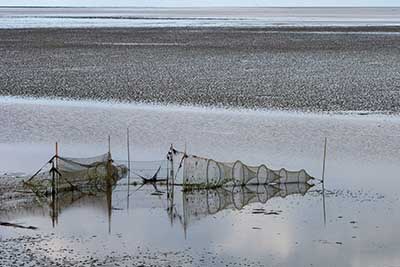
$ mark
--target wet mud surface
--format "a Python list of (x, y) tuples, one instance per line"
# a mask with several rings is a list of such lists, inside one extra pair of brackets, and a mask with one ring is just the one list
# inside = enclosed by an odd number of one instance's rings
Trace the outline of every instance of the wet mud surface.
[(215, 106), (230, 106), (252, 108), (269, 108), (291, 110), (334, 111), (353, 110), (398, 113), (400, 109), (400, 36), (398, 26), (388, 27), (336, 27), (250, 28), (109, 28), (87, 29), (24, 29), (0, 30), (0, 95), (51, 97), (81, 99), (114, 100), (126, 102), (149, 102)]
[[(131, 248), (131, 253), (121, 253), (116, 250), (111, 248), (105, 253), (88, 253), (88, 251), (77, 251), (74, 247), (74, 243), (79, 242), (85, 242), (85, 239), (75, 238), (65, 238), (57, 236), (53, 234), (43, 234), (25, 235), (21, 234), (19, 237), (0, 240), (0, 248), (2, 252), (0, 256), (0, 263), (4, 266), (14, 267), (19, 266), (111, 266), (144, 266), (203, 266), (206, 264), (209, 266), (217, 264), (220, 266), (263, 266), (261, 263), (245, 259), (236, 259), (231, 261), (223, 260), (216, 254), (205, 250), (204, 252), (198, 255), (192, 255), (190, 248), (176, 251), (164, 251), (147, 248), (137, 247)], [(61, 241), (70, 244), (60, 248), (51, 246), (58, 241)]]

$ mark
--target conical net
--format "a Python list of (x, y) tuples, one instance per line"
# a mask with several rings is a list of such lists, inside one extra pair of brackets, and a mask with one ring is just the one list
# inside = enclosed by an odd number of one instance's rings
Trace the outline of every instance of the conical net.
[(171, 153), (171, 164), (170, 168), (173, 170), (175, 183), (179, 184), (182, 183), (184, 187), (209, 188), (218, 187), (229, 184), (235, 185), (264, 184), (287, 183), (305, 183), (314, 178), (308, 174), (305, 170), (295, 171), (289, 171), (283, 168), (279, 170), (273, 170), (265, 165), (255, 166), (249, 166), (240, 161), (230, 162), (220, 162), (213, 159), (191, 155), (172, 148)]

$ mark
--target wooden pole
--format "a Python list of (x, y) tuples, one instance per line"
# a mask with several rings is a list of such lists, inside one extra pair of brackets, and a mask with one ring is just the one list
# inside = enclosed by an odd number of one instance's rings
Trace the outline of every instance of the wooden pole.
[(324, 147), (323, 162), (322, 177), (322, 182), (326, 181), (325, 180), (325, 173), (326, 161), (327, 145), (327, 137), (325, 137), (324, 143)]
[(322, 179), (322, 190), (323, 206), (323, 210), (324, 226), (326, 226), (326, 213), (325, 196), (325, 183), (324, 185), (325, 177), (325, 171), (326, 163), (327, 145), (327, 137), (325, 137), (324, 142), (324, 149), (323, 162)]
[(130, 173), (131, 169), (130, 164), (130, 143), (129, 128), (127, 128), (127, 149), (128, 165), (128, 186), (130, 183)]
[(111, 181), (112, 177), (112, 168), (111, 149), (111, 138), (109, 134), (108, 136), (108, 154), (107, 171), (107, 175), (105, 183), (106, 183), (106, 193), (108, 212), (108, 229), (110, 235), (111, 233), (111, 227), (112, 207), (112, 185)]
[[(59, 150), (58, 143), (57, 141), (55, 144), (55, 154), (56, 158), (55, 156), (56, 163), (55, 167), (58, 171), (59, 160), (58, 158), (59, 154)], [(56, 188), (58, 193), (59, 185), (59, 177), (60, 179), (59, 175), (57, 175)]]
[[(52, 210), (52, 224), (53, 228), (55, 227), (56, 211), (56, 205), (55, 201), (56, 201), (55, 182), (55, 172), (53, 168), (52, 175), (52, 200), (51, 204)], [(52, 163), (52, 167), (54, 168), (54, 160)]]
[(56, 223), (58, 223), (58, 217), (57, 202), (56, 204), (58, 193), (58, 184), (57, 186), (56, 172), (58, 178), (59, 176), (57, 169), (56, 170), (54, 161), (55, 159), (57, 161), (56, 157), (52, 162), (52, 167), (51, 171), (52, 175), (52, 194), (51, 209), (52, 225), (54, 229)]
[(58, 148), (58, 142), (55, 143), (55, 148), (56, 162), (56, 168), (58, 168), (58, 160), (59, 152), (58, 154), (59, 149)]
[(129, 212), (129, 204), (130, 186), (130, 174), (131, 170), (130, 163), (130, 145), (129, 126), (127, 129), (127, 148), (128, 166), (128, 174), (127, 197), (127, 209)]
[(171, 153), (171, 168), (170, 173), (171, 171), (171, 185), (174, 186), (174, 169), (173, 154), (173, 144), (171, 144), (171, 149), (170, 147)]
[(54, 164), (54, 160), (53, 158), (52, 165), (52, 200), (54, 204), (55, 202), (54, 203), (55, 199), (55, 193), (56, 195), (55, 186), (55, 173), (56, 173)]
[(108, 179), (112, 178), (111, 177), (112, 164), (111, 159), (112, 161), (111, 154), (111, 138), (109, 134), (108, 136), (108, 158), (107, 165)]
[(108, 136), (108, 149), (109, 157), (111, 154), (111, 138), (109, 134)]

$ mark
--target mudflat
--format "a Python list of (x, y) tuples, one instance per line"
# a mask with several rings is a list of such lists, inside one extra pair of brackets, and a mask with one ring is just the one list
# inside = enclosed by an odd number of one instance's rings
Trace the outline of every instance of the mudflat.
[(202, 28), (92, 28), (6, 29), (0, 30), (0, 94), (15, 96), (56, 97), (76, 99), (112, 100), (128, 102), (149, 102), (213, 106), (322, 111), (337, 111), (360, 110), (396, 113), (400, 112), (400, 27), (395, 26), (361, 27), (331, 27)]

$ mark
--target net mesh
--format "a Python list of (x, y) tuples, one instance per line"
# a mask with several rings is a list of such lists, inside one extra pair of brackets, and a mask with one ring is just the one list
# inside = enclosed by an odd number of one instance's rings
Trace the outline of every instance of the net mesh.
[(165, 159), (161, 160), (143, 161), (135, 161), (117, 160), (116, 162), (124, 165), (129, 167), (130, 174), (130, 178), (135, 179), (151, 179), (155, 177), (159, 180), (163, 180), (167, 179), (169, 171), (169, 161)]
[(172, 154), (171, 167), (174, 171), (174, 177), (177, 184), (181, 183), (187, 187), (207, 188), (218, 187), (229, 184), (237, 185), (262, 184), (287, 183), (305, 183), (314, 178), (308, 174), (305, 170), (295, 171), (289, 171), (283, 168), (279, 170), (274, 170), (269, 168), (265, 165), (255, 166), (249, 166), (240, 161), (230, 162), (221, 162), (211, 159), (188, 154), (172, 148), (171, 156)]
[(96, 165), (101, 164), (107, 163), (109, 159), (111, 159), (109, 153), (106, 153), (101, 155), (93, 157), (81, 158), (62, 157), (58, 157), (58, 163), (57, 163), (59, 171), (72, 172), (77, 171), (84, 170), (91, 167), (95, 167)]
[(48, 163), (46, 167), (30, 178), (25, 184), (38, 194), (45, 194), (53, 190), (53, 176), (51, 167), (54, 166), (55, 170), (53, 170), (55, 178), (54, 182), (57, 189), (57, 191), (67, 191), (73, 188), (81, 188), (86, 187), (91, 190), (104, 191), (107, 182), (115, 183), (126, 174), (127, 170), (126, 166), (122, 164), (117, 164), (113, 163), (110, 153), (106, 153), (95, 157), (81, 158), (59, 157), (55, 157)]

